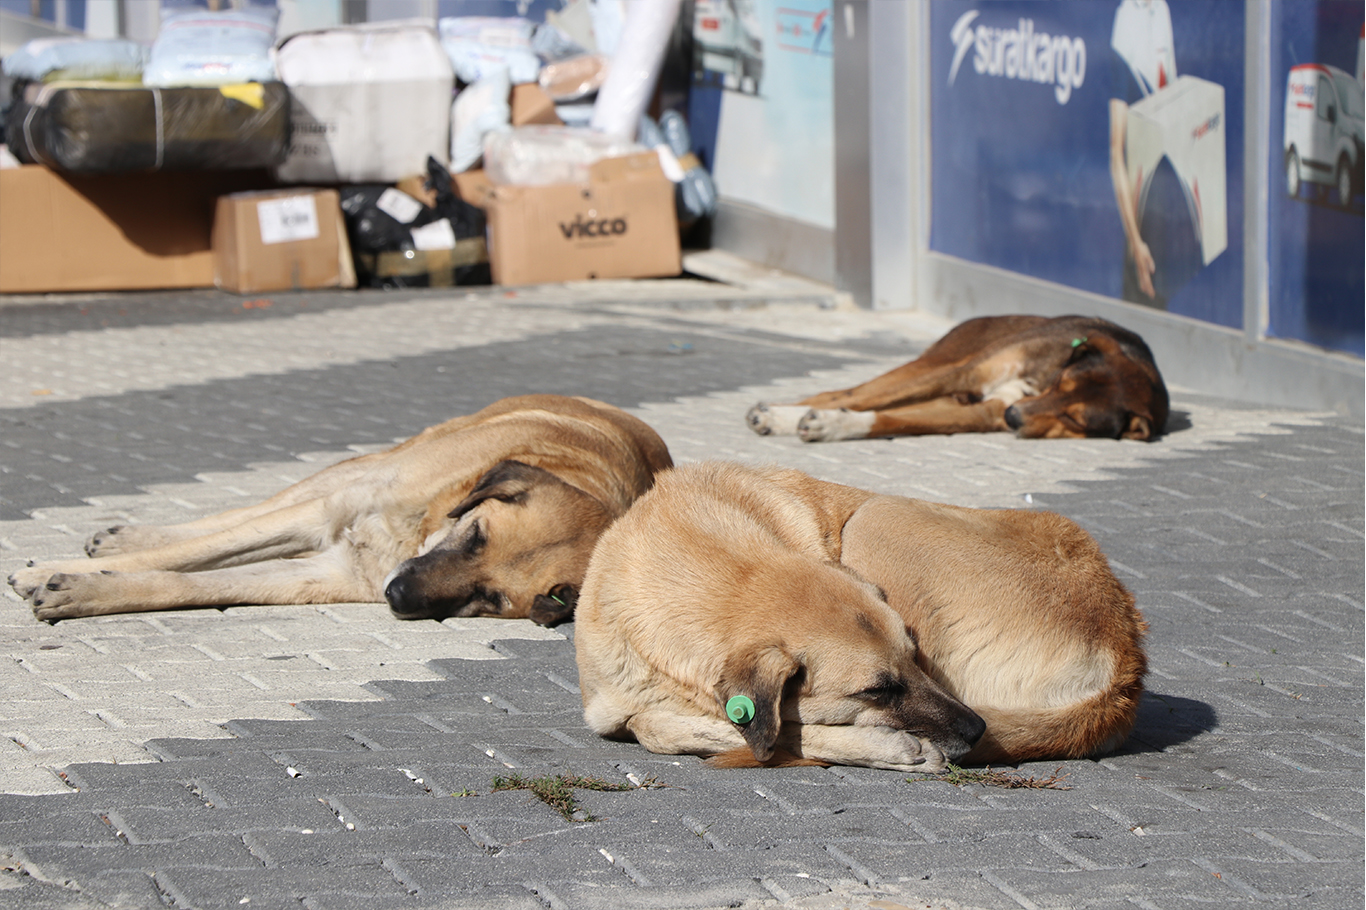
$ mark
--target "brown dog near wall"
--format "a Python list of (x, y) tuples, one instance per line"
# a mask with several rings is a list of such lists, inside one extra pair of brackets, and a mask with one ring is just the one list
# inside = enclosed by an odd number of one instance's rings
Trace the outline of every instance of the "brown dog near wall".
[[(1147, 626), (1092, 538), (1071, 521), (1053, 513), (961, 508), (884, 495), (818, 480), (798, 471), (704, 462), (663, 472), (652, 489), (600, 538), (577, 606), (575, 639), (586, 722), (602, 736), (637, 740), (653, 753), (710, 755), (712, 764), (735, 766), (829, 763), (924, 771), (942, 770), (948, 762), (1009, 762), (1099, 755), (1119, 747), (1134, 723), (1147, 663), (1140, 642)], [(753, 717), (737, 724), (726, 710), (735, 695), (750, 699)]]
[(547, 626), (572, 615), (577, 590), (597, 538), (671, 463), (665, 444), (645, 423), (612, 406), (586, 398), (531, 394), (499, 401), (474, 414), (445, 421), (386, 451), (340, 461), (259, 504), (172, 527), (118, 526), (95, 534), (85, 548), (92, 558), (46, 563), (19, 570), (8, 581), (43, 621), (197, 606), (388, 602), (393, 613), (403, 619), (460, 616), (528, 617)]
[(761, 435), (796, 435), (808, 442), (892, 436), (1011, 431), (1024, 438), (1099, 437), (1147, 440), (1163, 433), (1169, 410), (1168, 393), (1149, 349), (1140, 336), (1104, 319), (1076, 316), (1050, 318), (1022, 315), (977, 318), (961, 323), (927, 349), (919, 358), (853, 388), (814, 395), (794, 405), (758, 404), (747, 413), (748, 426)]

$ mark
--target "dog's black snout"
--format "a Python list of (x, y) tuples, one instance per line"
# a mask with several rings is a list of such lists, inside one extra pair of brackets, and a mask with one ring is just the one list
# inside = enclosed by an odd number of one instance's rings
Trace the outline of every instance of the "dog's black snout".
[(409, 618), (419, 614), (418, 604), (413, 603), (414, 593), (411, 583), (405, 576), (400, 574), (393, 577), (386, 586), (384, 593), (385, 598), (393, 614), (400, 618)]
[(1012, 430), (1017, 430), (1023, 425), (1023, 418), (1019, 410), (1015, 405), (1012, 405), (1004, 411), (1004, 419), (1008, 427)]
[(955, 732), (970, 746), (974, 746), (982, 737), (986, 730), (986, 722), (974, 712), (969, 710), (955, 721), (954, 726)]

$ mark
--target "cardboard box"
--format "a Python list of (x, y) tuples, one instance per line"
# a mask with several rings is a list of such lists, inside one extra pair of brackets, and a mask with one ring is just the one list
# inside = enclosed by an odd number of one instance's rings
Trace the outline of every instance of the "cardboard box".
[(1177, 178), (1199, 246), (1200, 265), (1207, 265), (1227, 248), (1227, 233), (1225, 94), (1222, 86), (1196, 77), (1180, 76), (1174, 82), (1129, 107), (1125, 157), (1141, 220), (1150, 203), (1151, 179), (1157, 172), (1165, 156)]
[(431, 26), (402, 21), (374, 23), (296, 34), (281, 41), (275, 59), (281, 79), (290, 89), (292, 137), (288, 156), (276, 171), (280, 182), (324, 184), (381, 182), (390, 183), (416, 173), (425, 173), (428, 154), (446, 163), (450, 153), (451, 104), (455, 73)]
[(674, 203), (674, 186), (663, 173), (654, 151), (600, 161), (592, 166), (588, 183), (539, 186), (495, 185), (486, 201), (489, 229), (489, 256), (495, 284), (528, 284), (571, 280), (671, 276), (681, 272), (680, 246)]
[(512, 86), (510, 101), (511, 114), (510, 119), (512, 126), (518, 126), (535, 124), (554, 125), (562, 125), (563, 122), (556, 113), (554, 101), (537, 83), (526, 83)]
[(264, 171), (226, 172), (160, 172), (87, 176), (59, 174), (41, 165), (0, 170), (0, 293), (39, 293), (212, 287), (214, 278), (211, 236), (215, 199), (222, 194), (266, 186), (272, 182)]
[(213, 228), (214, 283), (221, 289), (241, 293), (356, 286), (356, 276), (336, 190), (293, 189), (232, 194), (218, 199)]

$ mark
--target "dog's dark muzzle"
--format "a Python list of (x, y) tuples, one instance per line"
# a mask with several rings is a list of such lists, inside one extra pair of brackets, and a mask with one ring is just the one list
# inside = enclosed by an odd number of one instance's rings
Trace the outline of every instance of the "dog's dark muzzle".
[(1024, 418), (1020, 411), (1014, 404), (1005, 409), (1003, 417), (1008, 427), (1013, 431), (1017, 431), (1024, 425)]
[(393, 615), (400, 619), (417, 619), (432, 618), (435, 612), (430, 602), (418, 595), (415, 585), (410, 577), (400, 574), (392, 578), (385, 588), (384, 595)]
[(466, 561), (459, 552), (436, 550), (403, 562), (392, 575), (385, 586), (384, 595), (393, 615), (400, 619), (442, 619), (461, 616), (496, 615), (500, 613), (500, 599), (466, 577), (462, 571)]

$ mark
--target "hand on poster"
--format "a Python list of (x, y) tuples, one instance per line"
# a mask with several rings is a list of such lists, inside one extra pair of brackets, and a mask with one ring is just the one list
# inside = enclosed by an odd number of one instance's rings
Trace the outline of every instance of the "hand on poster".
[(1128, 256), (1133, 262), (1139, 289), (1150, 298), (1156, 296), (1152, 277), (1156, 270), (1155, 261), (1148, 246), (1141, 236), (1137, 214), (1136, 188), (1130, 185), (1125, 155), (1128, 115), (1128, 104), (1118, 99), (1111, 99), (1109, 107), (1110, 113), (1110, 170), (1118, 208), (1125, 235)]

